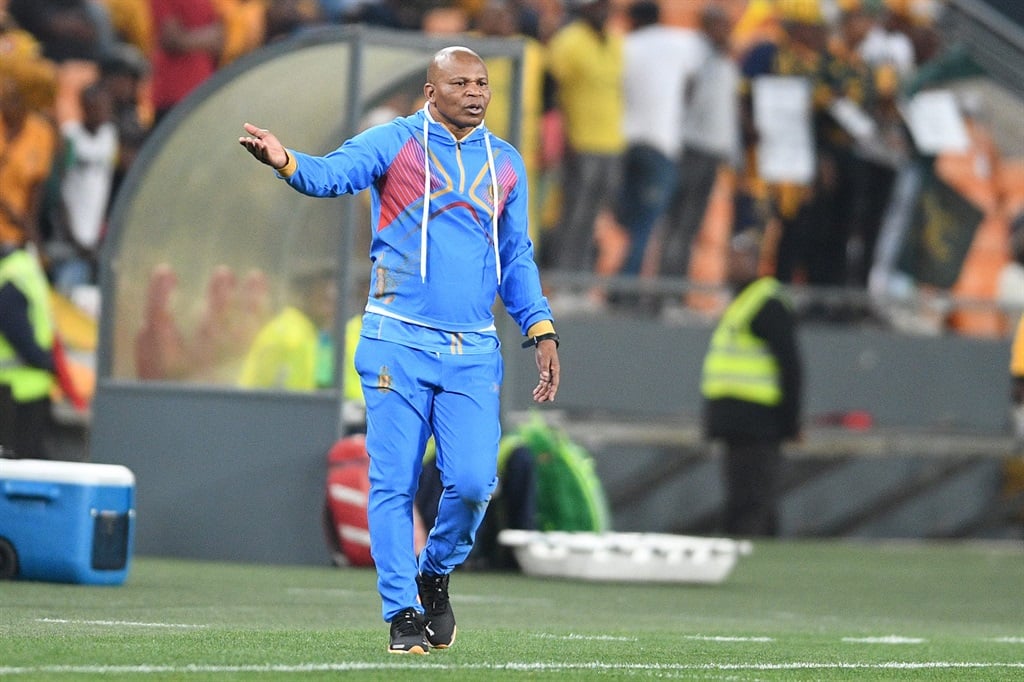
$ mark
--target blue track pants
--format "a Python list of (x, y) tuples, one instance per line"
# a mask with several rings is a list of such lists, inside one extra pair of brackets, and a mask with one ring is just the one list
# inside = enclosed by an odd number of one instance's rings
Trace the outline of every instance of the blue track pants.
[[(500, 350), (478, 354), (454, 354), (429, 352), (386, 341), (361, 337), (354, 357), (366, 403), (367, 425), (366, 444), (370, 460), (368, 518), (372, 552), (377, 571), (384, 620), (389, 621), (404, 608), (419, 607), (415, 579), (418, 572), (441, 575), (450, 573), (467, 558), (497, 480), (497, 457), (500, 434), (499, 398), (503, 367)], [(443, 489), (436, 522), (419, 559), (414, 552), (413, 509), (426, 441), (434, 435)]]

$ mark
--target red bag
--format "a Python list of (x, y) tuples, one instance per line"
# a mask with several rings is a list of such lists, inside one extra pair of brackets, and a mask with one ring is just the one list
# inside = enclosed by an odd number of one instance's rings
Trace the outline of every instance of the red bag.
[(326, 489), (325, 522), (329, 545), (335, 552), (333, 560), (338, 565), (374, 566), (371, 554), (367, 515), (367, 505), (369, 486), (368, 470), (369, 458), (366, 451), (364, 434), (357, 434), (339, 439), (327, 454), (327, 482)]
[[(374, 566), (371, 556), (367, 514), (368, 496), (370, 486), (368, 473), (370, 460), (365, 446), (365, 434), (356, 434), (339, 439), (327, 453), (327, 478), (324, 523), (328, 544), (332, 551), (332, 559), (337, 566)], [(414, 550), (418, 556), (426, 543), (426, 532), (421, 515), (413, 508), (414, 535), (413, 540)]]

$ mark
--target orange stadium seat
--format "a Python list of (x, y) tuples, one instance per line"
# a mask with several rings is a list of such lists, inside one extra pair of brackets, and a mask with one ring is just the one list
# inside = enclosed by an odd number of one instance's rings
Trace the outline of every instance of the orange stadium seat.
[[(999, 273), (1009, 260), (1008, 249), (1009, 227), (1008, 217), (1003, 210), (1003, 199), (1000, 187), (1001, 164), (997, 150), (991, 137), (979, 126), (968, 123), (971, 141), (969, 149), (963, 154), (944, 154), (935, 162), (938, 175), (961, 194), (984, 211), (985, 217), (978, 227), (961, 269), (960, 276), (950, 292), (953, 296), (979, 302), (994, 301)], [(1003, 314), (998, 309), (968, 305), (953, 309), (947, 320), (949, 328), (961, 334), (983, 337), (998, 337), (1008, 332)]]

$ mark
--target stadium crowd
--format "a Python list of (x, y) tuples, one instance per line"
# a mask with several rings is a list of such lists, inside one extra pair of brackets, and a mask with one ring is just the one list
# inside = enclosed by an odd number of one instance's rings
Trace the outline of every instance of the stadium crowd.
[[(623, 304), (624, 309), (664, 314), (680, 296), (641, 296), (642, 287), (575, 289), (571, 275), (596, 275), (619, 279), (665, 278), (715, 284), (724, 281), (724, 244), (737, 232), (757, 229), (763, 243), (762, 268), (785, 283), (891, 292), (896, 254), (879, 241), (901, 171), (921, 157), (900, 109), (906, 98), (960, 66), (933, 25), (939, 4), (933, 0), (385, 0), (0, 0), (0, 78), (5, 83), (0, 142), (0, 237), (33, 243), (53, 284), (61, 291), (96, 282), (108, 215), (124, 177), (151, 129), (212, 73), (263, 45), (326, 24), (358, 23), (437, 35), (523, 36), (527, 42), (522, 148), (534, 193), (534, 232), (542, 267), (554, 274), (550, 297), (556, 314)], [(971, 145), (959, 161), (992, 197), (970, 227), (980, 230), (994, 218), (997, 239), (984, 258), (962, 252), (953, 267), (975, 274), (944, 288), (965, 297), (1020, 305), (1012, 284), (999, 291), (999, 281), (1012, 281), (1024, 254), (1012, 254), (1013, 215), (1024, 212), (1024, 197), (1009, 191), (978, 100), (957, 99)], [(792, 92), (757, 93), (762, 76), (795, 76), (808, 86), (794, 95), (808, 101), (806, 127), (793, 122)], [(1002, 316), (988, 332), (1009, 334), (1010, 324)], [(845, 309), (818, 311), (831, 319), (849, 317)], [(794, 143), (780, 154), (768, 139)], [(699, 308), (699, 296), (682, 300)]]

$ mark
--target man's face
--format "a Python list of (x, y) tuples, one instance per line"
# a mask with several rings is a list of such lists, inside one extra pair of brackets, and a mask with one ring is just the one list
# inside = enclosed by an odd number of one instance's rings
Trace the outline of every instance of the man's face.
[(137, 85), (135, 78), (131, 75), (126, 73), (115, 73), (105, 77), (105, 85), (112, 98), (112, 103), (115, 105), (134, 102)]
[(728, 47), (731, 33), (731, 26), (729, 18), (723, 13), (710, 13), (703, 19), (703, 26), (704, 30), (712, 44), (719, 49), (724, 50)]
[(611, 6), (608, 0), (591, 0), (580, 7), (580, 16), (595, 27), (600, 28), (607, 22), (610, 16)]
[(482, 123), (491, 96), (486, 68), (480, 59), (471, 53), (457, 51), (449, 54), (431, 68), (428, 82), (424, 87), (424, 95), (431, 104), (432, 112), (456, 137), (460, 137)]
[(731, 245), (727, 260), (727, 280), (734, 285), (742, 285), (755, 279), (758, 275), (759, 257), (757, 251), (747, 245), (738, 248)]
[(870, 16), (865, 13), (860, 11), (851, 12), (843, 16), (840, 25), (841, 31), (843, 36), (850, 45), (859, 45), (865, 38), (872, 28), (873, 22)]

